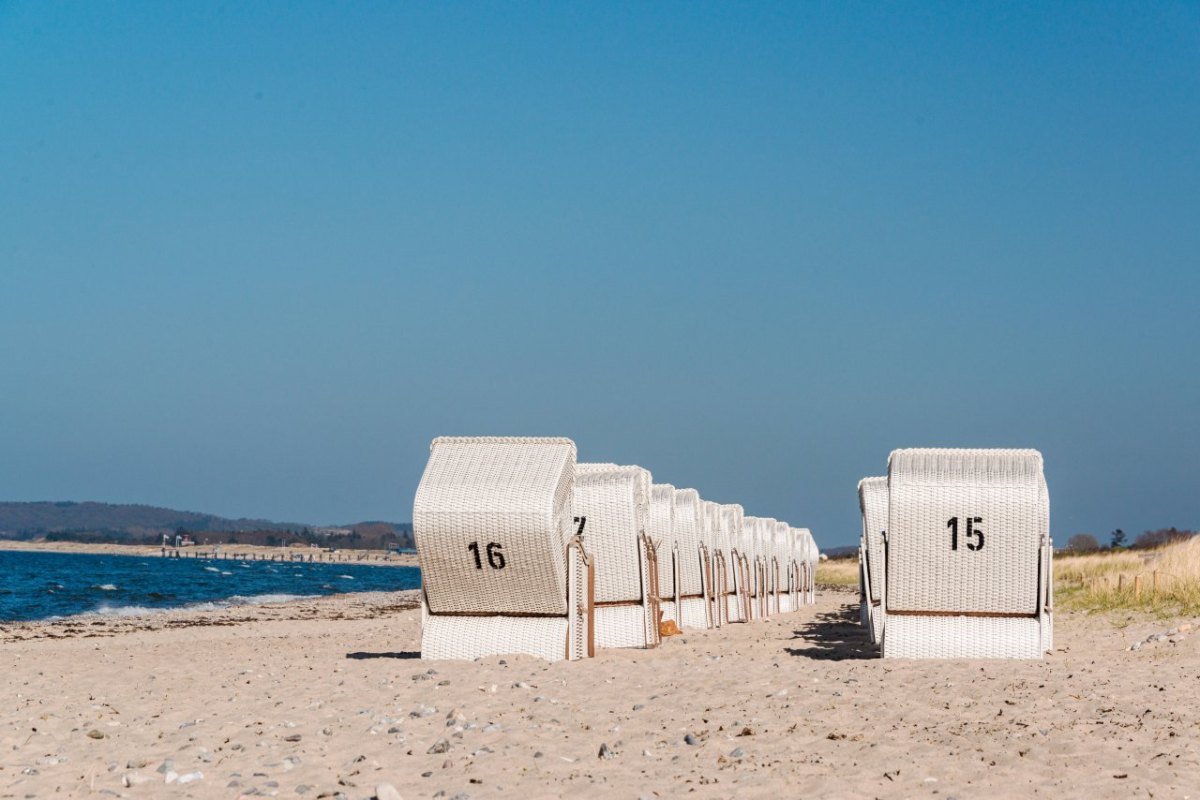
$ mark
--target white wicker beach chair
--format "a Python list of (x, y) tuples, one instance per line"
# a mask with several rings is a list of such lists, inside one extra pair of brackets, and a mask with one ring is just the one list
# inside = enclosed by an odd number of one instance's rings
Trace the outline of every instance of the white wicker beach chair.
[(723, 504), (721, 508), (721, 527), (724, 544), (726, 577), (725, 616), (726, 620), (732, 622), (748, 622), (748, 606), (749, 598), (743, 549), (743, 526), (744, 510), (740, 504)]
[(815, 580), (816, 570), (819, 559), (819, 550), (811, 533), (807, 528), (796, 529), (801, 542), (802, 566), (804, 581), (803, 597), (806, 604), (811, 604), (815, 602)]
[(888, 658), (1041, 658), (1052, 641), (1049, 508), (1041, 454), (1034, 450), (971, 450), (917, 449), (893, 451), (889, 459), (888, 521), (882, 591), (883, 655)]
[(763, 588), (764, 572), (761, 559), (761, 550), (759, 542), (759, 530), (760, 518), (746, 514), (743, 520), (743, 546), (746, 563), (749, 618), (752, 621), (761, 619), (763, 615), (762, 600), (764, 595)]
[(774, 534), (774, 544), (776, 553), (777, 567), (776, 603), (779, 613), (789, 613), (795, 610), (792, 576), (793, 572), (793, 563), (791, 541), (791, 527), (785, 522), (780, 521), (776, 523)]
[(703, 524), (701, 530), (701, 539), (707, 555), (707, 570), (705, 576), (709, 606), (708, 618), (712, 627), (720, 627), (727, 622), (724, 606), (725, 587), (724, 556), (724, 548), (722, 537), (720, 505), (712, 501), (702, 500)]
[(651, 488), (651, 498), (649, 510), (649, 532), (656, 549), (657, 557), (659, 602), (662, 621), (670, 620), (679, 625), (678, 607), (679, 603), (679, 584), (676, 579), (679, 557), (674, 526), (675, 502), (675, 488), (669, 484), (653, 484)]
[(873, 643), (877, 645), (882, 641), (883, 625), (881, 608), (884, 542), (884, 532), (888, 523), (888, 479), (884, 477), (868, 477), (859, 481), (858, 492), (863, 524), (860, 549), (862, 593), (862, 616), (864, 624)]
[(651, 476), (647, 470), (636, 466), (619, 467), (609, 464), (578, 464), (573, 499), (573, 516), (595, 568), (594, 626), (596, 646), (602, 648), (647, 648), (659, 645), (659, 598), (656, 550), (647, 531), (648, 525)]
[(810, 572), (808, 566), (808, 544), (803, 529), (791, 528), (791, 534), (793, 538), (795, 582), (796, 608), (809, 602), (808, 592), (809, 594)]
[(576, 452), (573, 441), (561, 438), (478, 437), (446, 437), (435, 439), (413, 505), (414, 532), (422, 576), (422, 657), (432, 659), (472, 659), (489, 655), (526, 653), (551, 661), (587, 657), (594, 653), (591, 618), (594, 575), (589, 558), (572, 522), (571, 499), (574, 484)]
[(704, 577), (706, 570), (706, 552), (701, 541), (702, 510), (700, 497), (695, 489), (676, 489), (675, 494), (674, 528), (679, 556), (677, 579), (679, 587), (679, 623), (681, 628), (704, 629), (710, 627), (707, 587)]
[(768, 617), (778, 614), (778, 581), (779, 577), (778, 560), (778, 555), (776, 551), (774, 534), (779, 521), (774, 518), (765, 518), (759, 534), (760, 551), (763, 559), (764, 577), (764, 616)]

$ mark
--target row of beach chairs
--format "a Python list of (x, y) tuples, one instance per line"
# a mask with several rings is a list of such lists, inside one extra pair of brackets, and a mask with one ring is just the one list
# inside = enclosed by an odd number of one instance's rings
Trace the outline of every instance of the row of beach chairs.
[(435, 439), (414, 502), (414, 532), (422, 574), (422, 658), (469, 659), (502, 654), (527, 654), (553, 661), (593, 656), (597, 647), (657, 647), (663, 634), (683, 629), (706, 629), (792, 611), (813, 600), (813, 582), (818, 552), (810, 533), (776, 520), (745, 515), (742, 506), (706, 501), (694, 490), (653, 483), (651, 473), (642, 467), (576, 463), (576, 444), (565, 438), (443, 437)]
[(1053, 648), (1052, 591), (1052, 544), (1049, 525), (1049, 501), (1041, 454), (1035, 450), (975, 449), (902, 449), (890, 453), (887, 476), (863, 478), (858, 488), (863, 524), (860, 545), (860, 590), (862, 622), (885, 658), (1010, 658), (1039, 659)]

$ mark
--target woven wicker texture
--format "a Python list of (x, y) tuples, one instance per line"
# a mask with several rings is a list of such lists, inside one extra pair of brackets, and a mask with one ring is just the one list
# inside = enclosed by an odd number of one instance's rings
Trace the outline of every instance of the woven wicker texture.
[(467, 660), (494, 655), (525, 654), (542, 658), (548, 661), (559, 661), (567, 657), (568, 617), (475, 617), (441, 616), (434, 614), (425, 618), (422, 627), (422, 659), (456, 659)]
[(704, 589), (701, 547), (701, 500), (695, 489), (675, 489), (674, 534), (679, 555), (678, 562), (678, 591), (680, 596), (699, 595), (703, 593)]
[(660, 609), (663, 615), (663, 620), (673, 620), (678, 623), (676, 600), (677, 596), (676, 565), (678, 556), (674, 528), (675, 500), (675, 487), (669, 484), (652, 484), (649, 511), (648, 534), (655, 545), (657, 554), (658, 588), (660, 599)]
[(600, 606), (595, 609), (595, 640), (597, 648), (644, 648), (653, 644), (647, 640), (645, 607), (640, 605), (622, 605), (618, 606)]
[[(777, 612), (784, 612), (784, 598), (789, 599), (792, 592), (792, 567), (791, 528), (786, 522), (777, 521), (773, 535), (777, 564), (777, 581), (776, 585), (777, 601)], [(791, 610), (791, 605), (789, 601), (787, 610)]]
[[(577, 465), (573, 509), (574, 517), (583, 528), (582, 538), (595, 565), (595, 600), (598, 605), (594, 619), (596, 644), (600, 647), (652, 647), (658, 644), (658, 598), (651, 595), (657, 580), (654, 553), (645, 532), (648, 525), (651, 474), (640, 466)], [(619, 603), (619, 607), (601, 605)]]
[(883, 655), (887, 658), (954, 658), (959, 659), (982, 658), (1038, 659), (1042, 657), (1041, 626), (1037, 618), (971, 617), (953, 617), (903, 616), (888, 616), (883, 643)]
[(889, 457), (889, 512), (887, 562), (887, 626), (893, 624), (892, 611), (913, 611), (1036, 614), (1039, 610), (1041, 547), (1046, 534), (1041, 454), (1032, 450), (898, 450)]
[(576, 475), (572, 505), (574, 518), (586, 518), (581, 534), (587, 550), (596, 564), (596, 603), (642, 601), (644, 591), (639, 537), (647, 528), (651, 477), (649, 472), (639, 467), (611, 467), (596, 469), (581, 464)]
[(708, 614), (706, 607), (706, 600), (702, 597), (683, 598), (680, 602), (680, 619), (678, 623), (682, 629), (702, 630), (709, 627)]
[(711, 606), (710, 615), (710, 623), (714, 626), (719, 626), (725, 622), (725, 612), (719, 596), (723, 597), (725, 593), (725, 549), (723, 545), (722, 524), (721, 518), (722, 514), (720, 504), (712, 501), (702, 500), (704, 523), (702, 527), (702, 542), (706, 548), (708, 559), (708, 571), (705, 577), (707, 584), (707, 592)]
[(526, 614), (564, 615), (568, 613), (567, 596), (566, 544), (572, 534), (570, 500), (574, 482), (575, 446), (568, 438), (446, 437), (435, 440), (414, 501), (414, 530), (426, 599), (431, 613)]
[(881, 580), (883, 572), (884, 535), (888, 522), (888, 479), (884, 477), (868, 477), (859, 482), (858, 492), (863, 521), (864, 553), (864, 570), (869, 581), (866, 588), (869, 601), (878, 601), (882, 597)]

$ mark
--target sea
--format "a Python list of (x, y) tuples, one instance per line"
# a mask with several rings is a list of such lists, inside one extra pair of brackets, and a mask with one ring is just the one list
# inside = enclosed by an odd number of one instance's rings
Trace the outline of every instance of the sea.
[(216, 560), (21, 551), (0, 551), (0, 622), (50, 620), (78, 615), (109, 616), (139, 616), (171, 609), (211, 609), (276, 602), (348, 592), (409, 590), (420, 587), (420, 573), (417, 567), (356, 565), (347, 563), (316, 563)]

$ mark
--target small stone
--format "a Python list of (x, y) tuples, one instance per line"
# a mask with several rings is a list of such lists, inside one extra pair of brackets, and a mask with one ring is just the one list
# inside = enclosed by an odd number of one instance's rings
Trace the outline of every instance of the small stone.
[(598, 752), (598, 758), (606, 760), (613, 758), (615, 754), (608, 746), (606, 743), (602, 743)]
[(332, 736), (333, 731), (330, 727), (326, 727), (321, 730), (321, 734), (327, 736)]
[(87, 734), (88, 737), (94, 739), (99, 740), (105, 738), (105, 734), (97, 729), (91, 729)]
[(147, 760), (138, 758), (139, 759), (132, 759), (127, 762), (126, 768), (133, 770), (145, 768), (147, 764)]
[(1143, 642), (1137, 641), (1130, 645), (1128, 649), (1131, 651), (1139, 651), (1143, 647)]
[(694, 736), (690, 733), (685, 735), (684, 740), (685, 743), (690, 746), (694, 746), (699, 744), (699, 740)]
[(161, 774), (165, 774), (173, 769), (174, 765), (173, 759), (167, 759), (162, 762), (162, 764), (157, 768), (157, 772)]
[(312, 790), (312, 786), (305, 784), (300, 784), (295, 789), (295, 793), (301, 795), (305, 794)]
[(203, 773), (198, 771), (189, 773), (179, 776), (178, 783), (185, 784), (197, 781), (203, 780)]
[(427, 751), (427, 754), (443, 754), (449, 752), (451, 746), (447, 739), (443, 738), (434, 743)]
[(300, 734), (292, 734), (285, 737), (283, 741), (293, 743), (301, 741), (302, 737)]
[(641, 710), (645, 708), (644, 704), (636, 704), (632, 707), (632, 711), (636, 712)]
[(541, 751), (537, 751), (533, 754), (533, 758), (537, 759), (542, 758), (544, 757), (544, 753)]
[(447, 679), (443, 679), (436, 684), (437, 686), (442, 687), (450, 685), (450, 681)]
[(380, 783), (375, 788), (375, 800), (402, 800), (401, 796), (397, 789), (390, 783)]
[(729, 757), (735, 759), (740, 759), (744, 757), (744, 750), (739, 747), (733, 750), (729, 753)]
[(179, 777), (178, 773), (172, 770), (165, 773), (164, 778), (164, 783), (171, 784), (177, 781)]
[(152, 780), (149, 776), (136, 772), (131, 772), (122, 776), (122, 785), (127, 788), (129, 788), (146, 783)]

